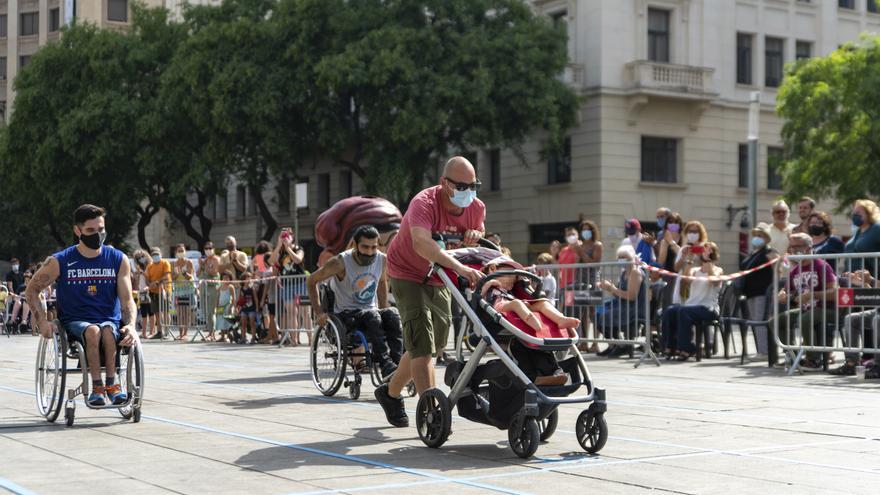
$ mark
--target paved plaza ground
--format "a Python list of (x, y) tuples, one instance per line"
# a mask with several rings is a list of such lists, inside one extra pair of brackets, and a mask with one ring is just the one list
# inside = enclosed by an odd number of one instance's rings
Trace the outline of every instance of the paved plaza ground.
[[(738, 359), (642, 366), (635, 370), (630, 359), (589, 358), (596, 383), (607, 388), (610, 438), (599, 456), (586, 456), (575, 440), (574, 425), (580, 406), (563, 406), (557, 433), (528, 461), (517, 458), (508, 447), (505, 432), (456, 418), (450, 439), (440, 451), (424, 447), (413, 428), (398, 429), (388, 426), (368, 384), (360, 401), (350, 401), (342, 391), (337, 398), (324, 398), (312, 387), (306, 349), (167, 342), (146, 344), (146, 397), (141, 424), (127, 423), (112, 411), (89, 411), (80, 403), (75, 427), (46, 423), (36, 412), (32, 392), (37, 338), (14, 336), (0, 340), (0, 484), (12, 493), (111, 493), (262, 494), (309, 493), (639, 493), (653, 490), (670, 493), (822, 493), (878, 493), (880, 482), (880, 381), (861, 382), (814, 373), (790, 378), (757, 362), (740, 367)], [(417, 401), (407, 400), (411, 418)]]

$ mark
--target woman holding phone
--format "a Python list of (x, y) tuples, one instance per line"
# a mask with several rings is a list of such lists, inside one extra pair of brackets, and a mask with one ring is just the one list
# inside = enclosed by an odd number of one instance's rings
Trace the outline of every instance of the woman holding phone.
[[(695, 220), (691, 220), (685, 224), (684, 231), (684, 240), (686, 244), (679, 250), (674, 267), (675, 271), (680, 275), (684, 273), (695, 266), (699, 266), (699, 257), (703, 251), (703, 245), (709, 241), (706, 229), (702, 223)], [(682, 286), (680, 278), (677, 278), (671, 304), (681, 304), (683, 300), (686, 300), (688, 295), (688, 286)]]
[[(279, 330), (289, 330), (310, 329), (311, 323), (308, 302), (304, 300), (306, 292), (304, 261), (304, 252), (301, 246), (295, 244), (292, 228), (286, 227), (281, 230), (278, 241), (269, 259), (269, 264), (275, 267), (277, 272), (281, 275), (281, 297), (275, 302), (283, 306), (283, 312), (279, 312), (281, 317), (277, 324)], [(293, 346), (301, 344), (299, 332), (294, 332)], [(302, 311), (302, 324), (300, 324), (300, 311)], [(310, 343), (309, 333), (307, 333), (307, 343)]]

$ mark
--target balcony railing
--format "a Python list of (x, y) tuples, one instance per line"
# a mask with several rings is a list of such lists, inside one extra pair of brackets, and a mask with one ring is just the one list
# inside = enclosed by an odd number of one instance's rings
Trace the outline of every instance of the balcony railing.
[(679, 65), (642, 60), (626, 64), (627, 82), (631, 88), (650, 90), (673, 94), (679, 94), (700, 97), (710, 97), (716, 95), (712, 76), (715, 69), (711, 68)]
[(559, 80), (568, 85), (577, 88), (582, 88), (585, 83), (585, 67), (581, 64), (576, 64), (568, 63), (562, 73), (557, 76)]

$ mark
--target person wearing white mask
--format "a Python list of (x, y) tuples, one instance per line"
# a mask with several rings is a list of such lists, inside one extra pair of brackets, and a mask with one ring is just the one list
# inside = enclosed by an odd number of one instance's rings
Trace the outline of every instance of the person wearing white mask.
[[(676, 259), (674, 268), (676, 272), (682, 274), (684, 270), (689, 269), (700, 264), (700, 253), (696, 252), (699, 248), (695, 249), (696, 246), (701, 246), (709, 240), (707, 232), (701, 221), (691, 220), (685, 224), (684, 231), (684, 239), (686, 243), (678, 252)], [(681, 304), (683, 300), (687, 299), (688, 288), (685, 288), (682, 294), (681, 279), (677, 277), (671, 304)]]
[(789, 242), (789, 237), (793, 230), (797, 225), (789, 222), (790, 212), (789, 205), (783, 200), (779, 200), (773, 204), (771, 209), (773, 218), (773, 222), (770, 228), (770, 238), (771, 236), (770, 247), (780, 253), (787, 253)]
[(168, 261), (162, 259), (160, 248), (155, 247), (151, 249), (151, 261), (147, 266), (145, 271), (148, 287), (152, 312), (155, 316), (156, 333), (153, 339), (163, 339), (163, 334), (162, 327), (163, 315), (160, 310), (161, 307), (160, 302), (163, 297), (170, 297), (171, 289), (171, 266)]
[[(773, 267), (769, 266), (745, 276), (735, 283), (741, 295), (745, 295), (748, 312), (748, 319), (755, 320), (763, 320), (766, 307), (766, 293), (773, 280)], [(771, 238), (769, 225), (765, 223), (759, 223), (752, 229), (750, 240), (751, 254), (741, 262), (740, 269), (744, 271), (760, 266), (778, 258), (779, 254), (770, 245)], [(768, 330), (766, 326), (754, 327), (757, 352), (758, 356), (766, 356), (769, 349)]]

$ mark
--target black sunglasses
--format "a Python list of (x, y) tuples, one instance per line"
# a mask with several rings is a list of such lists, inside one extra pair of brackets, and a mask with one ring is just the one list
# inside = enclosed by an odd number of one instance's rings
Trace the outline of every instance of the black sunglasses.
[(481, 188), (481, 183), (478, 179), (474, 182), (469, 184), (455, 181), (447, 177), (443, 177), (446, 181), (452, 184), (457, 191), (465, 191), (469, 189), (473, 191), (477, 191)]

